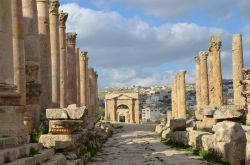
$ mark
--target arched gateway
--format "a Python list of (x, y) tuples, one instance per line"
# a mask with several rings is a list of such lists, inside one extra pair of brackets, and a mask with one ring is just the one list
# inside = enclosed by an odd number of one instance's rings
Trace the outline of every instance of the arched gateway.
[(139, 118), (139, 94), (137, 93), (115, 93), (117, 94), (111, 93), (113, 94), (107, 94), (105, 97), (105, 117), (106, 119), (110, 119), (112, 121), (130, 123), (135, 123), (139, 124), (140, 119)]

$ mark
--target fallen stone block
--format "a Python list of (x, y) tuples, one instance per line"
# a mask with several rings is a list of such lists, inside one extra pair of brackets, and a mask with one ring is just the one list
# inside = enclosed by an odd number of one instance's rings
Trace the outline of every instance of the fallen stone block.
[(219, 120), (229, 120), (240, 119), (244, 116), (246, 111), (245, 110), (243, 106), (233, 105), (225, 105), (227, 106), (222, 106), (217, 110), (214, 112), (214, 119)]
[(170, 122), (170, 127), (171, 131), (186, 131), (186, 120), (184, 119), (171, 119)]
[(202, 137), (205, 135), (211, 135), (211, 133), (207, 132), (192, 130), (190, 132), (189, 130), (188, 136), (189, 134), (189, 139), (188, 137), (189, 141), (188, 144), (197, 149), (201, 148), (202, 146)]
[(64, 109), (47, 109), (46, 111), (46, 115), (47, 119), (50, 119), (48, 120), (53, 119), (51, 120), (55, 119), (53, 120), (58, 119), (56, 120), (64, 119), (68, 119), (67, 111)]

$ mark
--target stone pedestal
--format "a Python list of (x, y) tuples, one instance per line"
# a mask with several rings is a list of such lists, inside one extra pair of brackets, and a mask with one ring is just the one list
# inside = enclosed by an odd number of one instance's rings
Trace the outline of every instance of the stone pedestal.
[(221, 45), (221, 40), (219, 36), (212, 36), (210, 40), (209, 47), (209, 55), (210, 61), (209, 76), (209, 101), (210, 105), (215, 106), (221, 106), (223, 103), (222, 86), (222, 82), (221, 63), (220, 51)]
[(241, 94), (243, 91), (243, 87), (240, 83), (243, 79), (243, 75), (242, 71), (243, 65), (243, 59), (242, 42), (242, 36), (239, 34), (235, 34), (237, 35), (233, 35), (232, 44), (232, 68), (233, 78), (234, 100), (234, 104), (237, 105), (244, 105), (244, 99), (242, 95)]
[(66, 89), (65, 89), (66, 87), (66, 68), (66, 35), (65, 31), (66, 27), (65, 24), (67, 20), (69, 14), (61, 11), (59, 15), (59, 31), (60, 49), (60, 107), (63, 108), (65, 107), (65, 99), (66, 93), (65, 95)]

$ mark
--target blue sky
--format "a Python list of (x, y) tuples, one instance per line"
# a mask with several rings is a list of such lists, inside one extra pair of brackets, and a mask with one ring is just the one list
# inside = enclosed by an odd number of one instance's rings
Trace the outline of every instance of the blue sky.
[(222, 62), (223, 78), (231, 78), (231, 40), (232, 34), (239, 33), (243, 34), (245, 66), (250, 65), (248, 55), (250, 52), (250, 26), (249, 22), (250, 14), (249, 10), (250, 4), (250, 0), (146, 0), (61, 0), (61, 9), (69, 13), (69, 17), (67, 23), (67, 31), (76, 31), (78, 34), (78, 48), (89, 51), (90, 65), (96, 68), (99, 74), (99, 85), (101, 88), (109, 86), (120, 86), (141, 85), (145, 86), (166, 84), (171, 83), (173, 75), (180, 69), (185, 69), (188, 71), (187, 78), (187, 82), (194, 82), (194, 57), (199, 51), (207, 49), (210, 36), (214, 34), (221, 36), (223, 44), (222, 51)]

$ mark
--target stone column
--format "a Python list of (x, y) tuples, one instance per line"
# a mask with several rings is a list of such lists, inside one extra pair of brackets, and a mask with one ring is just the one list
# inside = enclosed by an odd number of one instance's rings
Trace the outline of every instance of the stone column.
[(59, 44), (59, 27), (58, 29), (59, 23), (59, 14), (58, 10), (60, 5), (58, 0), (50, 0), (49, 16), (50, 22), (50, 34), (51, 52), (51, 64), (52, 82), (52, 107), (58, 107), (59, 105), (59, 72), (60, 64), (59, 57), (60, 59)]
[(200, 60), (199, 56), (197, 56), (195, 57), (196, 71), (196, 109), (198, 110), (200, 109), (201, 101), (201, 73), (200, 64)]
[(20, 103), (22, 105), (26, 105), (26, 84), (25, 65), (25, 58), (24, 39), (23, 19), (22, 5), (22, 1), (18, 0), (12, 0), (12, 20), (13, 26), (12, 24), (13, 40), (13, 50), (14, 78), (14, 83), (17, 87), (18, 94), (19, 92), (21, 96)]
[(199, 51), (200, 67), (200, 75), (201, 83), (200, 81), (201, 95), (200, 104), (201, 106), (205, 106), (209, 105), (209, 97), (208, 80), (207, 64), (207, 60), (208, 52), (206, 51), (201, 51), (200, 53)]
[(180, 118), (180, 111), (181, 107), (180, 102), (180, 78), (179, 71), (176, 75), (176, 95), (177, 105), (176, 118)]
[(244, 91), (243, 90), (242, 94), (245, 98), (245, 106), (247, 110), (246, 121), (246, 125), (250, 125), (250, 68), (243, 68), (244, 80), (241, 81), (241, 85), (242, 84), (244, 88), (243, 87)]
[(80, 61), (80, 53), (79, 55), (80, 51), (79, 53), (79, 48), (76, 48), (76, 79), (77, 87), (76, 91), (77, 93), (76, 92), (77, 96), (77, 104), (79, 107), (80, 103), (80, 65), (79, 67)]
[(171, 95), (172, 105), (172, 116), (173, 118), (177, 118), (178, 116), (178, 111), (177, 96), (176, 86), (177, 87), (176, 81), (176, 77), (175, 76), (172, 84), (172, 91)]
[(22, 0), (22, 2), (24, 26), (25, 38), (24, 36), (25, 52), (26, 69), (25, 67), (26, 73), (26, 103), (27, 113), (25, 116), (25, 124), (29, 131), (30, 133), (33, 129), (33, 125), (36, 128), (38, 128), (40, 124), (40, 113), (41, 115), (40, 106), (41, 85), (40, 72), (40, 45), (38, 31), (38, 17), (36, 0)]
[(80, 70), (80, 106), (87, 106), (87, 84), (86, 80), (88, 79), (86, 79), (87, 73), (86, 74), (87, 70), (87, 60), (88, 62), (87, 52), (81, 52), (80, 57), (79, 63), (81, 64), (79, 64)]
[[(17, 25), (17, 17), (20, 17), (20, 10), (13, 10), (20, 6), (17, 6), (19, 2), (15, 1), (5, 0), (1, 0), (0, 3), (0, 51), (1, 49), (0, 58), (0, 109), (1, 113), (0, 118), (0, 137), (17, 137), (18, 142), (19, 144), (27, 142), (26, 137), (27, 135), (24, 126), (23, 122), (23, 118), (24, 106), (20, 106), (21, 101), (20, 100), (20, 94), (17, 93), (16, 88), (13, 84), (14, 84), (14, 76), (13, 69), (17, 59), (13, 60), (13, 48), (15, 49), (16, 47), (16, 43), (13, 47), (13, 39), (21, 39), (17, 35), (16, 30), (14, 36), (12, 34), (16, 28), (12, 28), (12, 13), (13, 15), (13, 25)], [(16, 53), (14, 58), (18, 58)], [(18, 75), (15, 73), (15, 77)], [(18, 55), (21, 56), (21, 54)]]
[(65, 80), (66, 75), (66, 67), (65, 69), (66, 61), (66, 32), (65, 34), (66, 28), (66, 24), (65, 26), (68, 17), (68, 13), (61, 11), (59, 15), (59, 35), (60, 53), (60, 108), (64, 108), (65, 106), (65, 91), (66, 83), (65, 85), (66, 79)]
[(243, 87), (240, 83), (243, 79), (243, 75), (242, 71), (243, 65), (243, 59), (242, 42), (242, 36), (239, 34), (235, 34), (234, 36), (233, 34), (232, 45), (232, 74), (233, 78), (234, 100), (234, 104), (237, 105), (244, 105), (244, 101), (245, 102), (243, 97), (241, 94), (243, 91)]
[(212, 65), (210, 72), (211, 79), (209, 79), (209, 86), (210, 84), (209, 91), (210, 89), (209, 95), (211, 92), (210, 100), (211, 98), (210, 105), (216, 106), (220, 106), (223, 105), (223, 101), (222, 86), (223, 85), (222, 82), (221, 63), (220, 51), (221, 45), (221, 40), (219, 36), (212, 36), (210, 40), (209, 47), (209, 56), (211, 57), (210, 66)]
[(41, 85), (42, 90), (41, 97), (41, 108), (43, 119), (41, 120), (45, 120), (45, 112), (46, 108), (51, 107), (51, 85), (52, 80), (51, 75), (51, 55), (50, 38), (49, 17), (49, 0), (36, 0), (37, 4), (38, 20), (38, 30), (40, 46), (40, 65), (41, 81), (42, 87)]
[(186, 71), (185, 70), (181, 70), (180, 72), (179, 70), (179, 94), (180, 92), (179, 98), (179, 102), (180, 106), (178, 107), (180, 107), (179, 112), (179, 118), (186, 119), (186, 93), (185, 78)]
[(77, 91), (76, 91), (77, 86), (76, 79), (76, 47), (75, 49), (76, 42), (76, 38), (77, 34), (75, 33), (68, 33), (66, 34), (67, 52), (67, 60), (66, 58), (67, 64), (66, 63), (67, 69), (67, 95), (67, 105), (72, 104), (76, 104), (77, 100), (77, 94), (76, 96)]
[(94, 83), (94, 70), (93, 68), (89, 68), (88, 72), (89, 78), (89, 92), (90, 90), (89, 94), (90, 98), (89, 96), (90, 101), (89, 103), (90, 115), (93, 116), (94, 116), (95, 112), (95, 105), (94, 107), (95, 103), (95, 98)]
[(89, 73), (88, 69), (89, 71), (88, 63), (87, 66), (87, 73), (86, 71), (87, 74), (86, 79), (87, 89), (86, 87), (87, 95), (87, 103), (88, 111), (89, 113), (87, 114), (91, 114), (90, 99), (90, 84)]
[(95, 74), (95, 80), (94, 78), (95, 83), (94, 81), (95, 87), (95, 106), (96, 108), (95, 107), (96, 113), (97, 118), (99, 115), (99, 104), (98, 89), (98, 75), (96, 71)]

